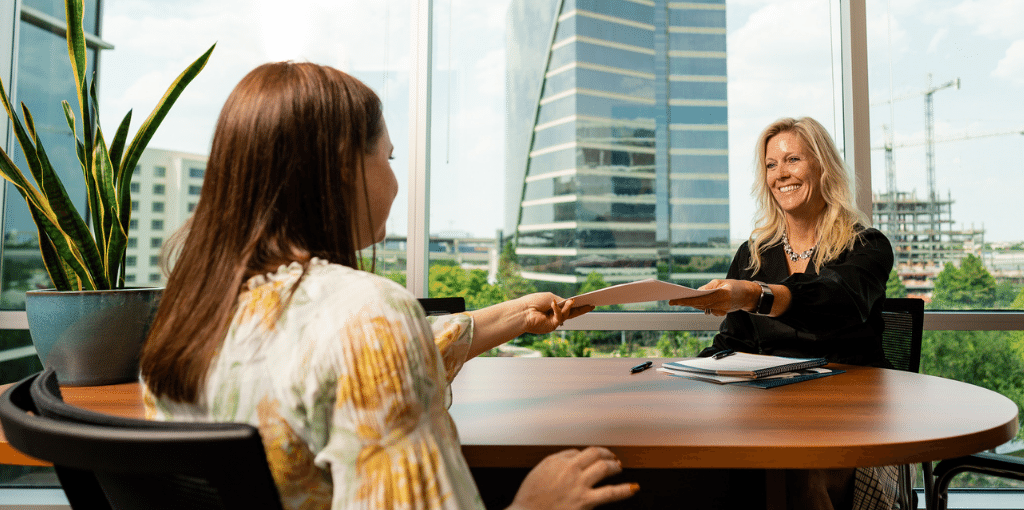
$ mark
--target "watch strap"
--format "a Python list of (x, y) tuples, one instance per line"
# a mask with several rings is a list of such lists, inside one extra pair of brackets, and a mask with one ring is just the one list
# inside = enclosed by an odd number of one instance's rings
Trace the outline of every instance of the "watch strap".
[(761, 315), (770, 315), (774, 301), (774, 296), (772, 291), (766, 283), (758, 281), (754, 281), (761, 287), (761, 293), (754, 313)]

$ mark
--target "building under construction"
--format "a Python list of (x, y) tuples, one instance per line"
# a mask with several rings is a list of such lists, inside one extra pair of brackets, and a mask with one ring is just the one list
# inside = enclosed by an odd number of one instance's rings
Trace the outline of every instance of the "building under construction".
[(893, 246), (895, 254), (894, 267), (912, 297), (930, 298), (934, 285), (934, 279), (948, 262), (956, 264), (969, 253), (980, 257), (984, 241), (984, 229), (953, 229), (952, 208), (953, 201), (949, 195), (945, 200), (939, 198), (919, 199), (915, 193), (895, 192), (873, 195), (873, 222), (875, 227), (886, 234)]

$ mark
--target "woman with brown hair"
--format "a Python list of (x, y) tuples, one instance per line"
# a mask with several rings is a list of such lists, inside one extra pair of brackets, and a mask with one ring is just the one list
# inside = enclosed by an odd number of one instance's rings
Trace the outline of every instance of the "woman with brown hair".
[[(147, 414), (154, 419), (248, 422), (259, 428), (279, 493), (285, 508), (481, 508), (480, 498), (461, 452), (454, 425), (447, 411), (448, 385), (466, 360), (523, 333), (545, 333), (589, 309), (554, 305), (561, 298), (547, 293), (533, 294), (488, 308), (428, 322), (414, 297), (394, 282), (360, 270), (358, 251), (383, 240), (389, 210), (398, 186), (389, 161), (393, 149), (376, 95), (360, 81), (332, 68), (305, 63), (276, 63), (260, 66), (243, 78), (228, 98), (218, 120), (201, 196), (181, 246), (141, 359)], [(513, 507), (582, 509), (630, 497), (637, 489), (634, 483), (593, 488), (598, 481), (622, 470), (614, 455), (602, 447), (566, 451), (545, 458), (524, 480)]]

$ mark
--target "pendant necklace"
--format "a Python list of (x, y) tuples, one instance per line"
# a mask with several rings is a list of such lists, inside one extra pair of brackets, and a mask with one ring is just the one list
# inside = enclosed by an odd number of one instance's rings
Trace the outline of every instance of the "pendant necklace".
[(802, 259), (808, 259), (816, 248), (816, 244), (810, 248), (798, 254), (794, 252), (788, 240), (787, 234), (783, 233), (782, 238), (784, 251), (790, 259), (791, 261), (795, 262)]

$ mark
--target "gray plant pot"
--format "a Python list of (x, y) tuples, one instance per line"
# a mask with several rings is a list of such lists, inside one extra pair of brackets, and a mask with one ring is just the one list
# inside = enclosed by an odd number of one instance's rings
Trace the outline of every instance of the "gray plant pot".
[(163, 288), (127, 288), (101, 291), (58, 291), (51, 289), (26, 292), (26, 309), (30, 333), (39, 358), (44, 367), (54, 367), (59, 382), (66, 385), (85, 386), (123, 383), (138, 380), (140, 352), (162, 293)]

